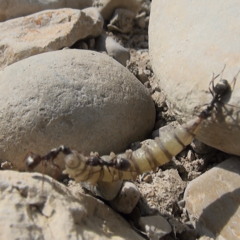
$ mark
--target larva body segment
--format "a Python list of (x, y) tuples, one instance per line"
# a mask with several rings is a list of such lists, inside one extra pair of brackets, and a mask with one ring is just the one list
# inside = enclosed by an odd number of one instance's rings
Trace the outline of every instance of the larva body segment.
[[(172, 132), (169, 132), (161, 138), (157, 138), (154, 140), (147, 140), (142, 143), (140, 148), (134, 151), (128, 150), (126, 152), (113, 157), (107, 156), (98, 157), (104, 162), (95, 166), (89, 159), (89, 158), (75, 151), (65, 157), (65, 162), (66, 168), (63, 173), (70, 175), (69, 177), (73, 178), (78, 182), (89, 182), (93, 184), (97, 182), (112, 182), (120, 180), (128, 180), (135, 179), (140, 174), (153, 170), (162, 165), (170, 161), (173, 157), (183, 150), (186, 146), (190, 144), (193, 139), (202, 120), (202, 119), (198, 117), (195, 119), (190, 121), (184, 125), (177, 128)], [(113, 161), (113, 159), (123, 159), (129, 163), (129, 166), (126, 170), (113, 164), (111, 165), (105, 163)]]
[[(94, 184), (99, 181), (104, 182), (113, 182), (122, 179), (132, 179), (136, 178), (137, 174), (137, 173), (130, 171), (131, 167), (127, 170), (120, 170), (113, 166), (107, 166), (103, 164), (99, 165), (93, 166), (89, 162), (89, 158), (81, 154), (76, 151), (73, 151), (73, 153), (66, 156), (65, 159), (65, 165), (66, 169), (64, 170), (64, 174), (67, 174), (77, 182), (88, 182), (92, 184)], [(102, 156), (101, 158), (102, 160), (107, 162), (111, 161), (111, 160), (110, 156)], [(123, 153), (125, 154), (118, 155), (118, 157), (127, 157), (125, 156), (130, 154), (128, 153)]]

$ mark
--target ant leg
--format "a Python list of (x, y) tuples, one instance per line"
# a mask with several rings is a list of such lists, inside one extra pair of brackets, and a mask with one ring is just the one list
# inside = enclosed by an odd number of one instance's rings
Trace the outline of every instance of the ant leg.
[(56, 159), (51, 159), (51, 164), (52, 166), (60, 171), (61, 170), (59, 166), (59, 165), (56, 164), (54, 160)]
[(226, 64), (224, 64), (224, 66), (222, 70), (219, 75), (221, 75), (220, 79), (222, 79), (223, 73), (226, 67)]
[(238, 76), (240, 72), (240, 69), (234, 77), (231, 83), (232, 87), (232, 91), (235, 87), (235, 86)]
[[(239, 123), (239, 119), (240, 111), (239, 109), (236, 114), (236, 122)], [(238, 126), (239, 129), (240, 127), (237, 123), (236, 126)]]
[[(213, 97), (215, 96), (214, 92), (215, 88), (214, 82), (220, 75), (220, 81), (222, 79), (223, 73), (226, 67), (226, 64), (224, 64), (224, 66), (222, 70), (218, 75), (214, 76), (214, 72), (213, 75), (213, 76), (209, 84), (209, 90)], [(210, 86), (211, 84), (211, 88)]]
[(209, 91), (213, 97), (215, 96), (214, 92), (215, 86), (214, 81), (221, 75), (219, 74), (215, 76), (214, 77), (214, 73), (213, 72), (212, 78), (209, 84)]

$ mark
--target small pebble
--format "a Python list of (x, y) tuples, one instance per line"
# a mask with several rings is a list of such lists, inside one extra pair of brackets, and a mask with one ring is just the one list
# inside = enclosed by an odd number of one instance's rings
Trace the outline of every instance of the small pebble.
[(139, 221), (139, 225), (141, 226), (143, 231), (145, 231), (147, 235), (150, 240), (158, 240), (164, 236), (170, 233), (172, 230), (170, 225), (166, 219), (159, 215), (155, 215), (157, 216), (149, 216), (141, 217)]
[(198, 240), (213, 240), (215, 239), (207, 236), (200, 236), (202, 237), (198, 238)]
[(5, 170), (8, 169), (12, 169), (13, 168), (13, 164), (12, 163), (8, 161), (5, 161), (1, 163), (0, 168)]
[(187, 159), (190, 161), (192, 161), (196, 159), (196, 158), (193, 151), (191, 150), (190, 149), (187, 153)]
[(134, 183), (130, 182), (124, 182), (123, 186), (118, 196), (110, 202), (111, 207), (117, 211), (122, 213), (127, 214), (131, 213), (137, 204), (140, 198), (140, 193), (138, 189)]
[(151, 183), (153, 180), (153, 178), (151, 174), (146, 174), (148, 175), (143, 176), (142, 181), (146, 182), (147, 183)]
[(113, 31), (117, 31), (123, 33), (130, 33), (133, 27), (133, 20), (135, 16), (135, 14), (131, 11), (126, 9), (122, 9), (120, 8), (115, 10), (113, 17), (110, 22), (107, 26), (108, 30)]

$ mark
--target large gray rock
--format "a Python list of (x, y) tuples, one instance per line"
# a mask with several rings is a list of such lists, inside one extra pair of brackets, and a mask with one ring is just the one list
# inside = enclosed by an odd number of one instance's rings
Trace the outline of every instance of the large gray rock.
[(89, 36), (98, 36), (102, 32), (103, 20), (98, 11), (94, 8), (87, 8), (82, 11), (74, 9), (69, 9), (47, 10), (25, 17), (15, 19), (0, 23), (0, 49), (2, 49), (2, 53), (0, 56), (0, 69), (15, 62), (33, 55), (41, 53), (60, 49), (72, 46), (77, 41), (85, 38)]
[[(169, 1), (161, 0), (152, 0), (149, 33), (149, 45), (153, 68), (156, 75), (159, 80), (159, 84), (166, 94), (177, 117), (185, 121), (192, 117), (193, 113), (199, 112), (199, 108), (205, 104), (210, 102), (212, 98), (211, 94), (207, 92), (213, 72), (216, 75), (220, 73), (226, 63), (225, 70), (221, 76), (231, 82), (240, 69), (240, 43), (239, 39), (240, 33), (240, 16), (239, 14), (240, 2), (237, 0), (226, 1), (222, 0), (214, 0), (210, 2), (206, 0), (200, 1), (182, 0), (184, 1), (173, 0)], [(216, 117), (205, 122), (202, 128), (198, 134), (197, 138), (207, 144), (227, 152), (240, 155), (240, 119), (238, 116), (239, 108), (232, 108), (230, 105), (227, 113), (224, 109), (222, 115), (219, 111)], [(240, 81), (238, 80), (228, 104), (240, 107)]]
[(92, 197), (78, 193), (78, 194), (72, 192), (63, 185), (50, 178), (40, 174), (20, 173), (12, 171), (0, 171), (0, 239), (18, 239), (31, 240), (35, 239), (54, 240), (64, 239), (67, 240), (79, 240), (83, 239), (87, 240), (100, 239), (106, 240), (115, 239), (119, 240), (130, 239), (139, 240), (144, 239), (131, 229), (129, 224), (100, 201)]
[(23, 160), (26, 154), (31, 151), (41, 154), (45, 154), (52, 148), (62, 144), (83, 152), (87, 154), (91, 151), (97, 151), (101, 154), (108, 154), (112, 151), (119, 152), (124, 150), (133, 142), (145, 138), (153, 127), (155, 119), (155, 110), (153, 102), (145, 87), (123, 66), (107, 55), (87, 50), (63, 50), (35, 55), (6, 67), (0, 74), (0, 159), (12, 161), (16, 169), (25, 169)]
[(72, 8), (81, 9), (92, 6), (93, 0), (43, 0), (22, 0), (18, 1), (14, 0), (0, 0), (0, 21), (4, 21), (12, 18), (24, 16), (40, 11), (48, 9), (67, 8)]
[(240, 158), (231, 158), (218, 165), (191, 182), (187, 187), (185, 193), (184, 198), (186, 202), (186, 208), (192, 221), (196, 226), (197, 230), (202, 234), (213, 238), (217, 240), (239, 240), (240, 232), (240, 165)]

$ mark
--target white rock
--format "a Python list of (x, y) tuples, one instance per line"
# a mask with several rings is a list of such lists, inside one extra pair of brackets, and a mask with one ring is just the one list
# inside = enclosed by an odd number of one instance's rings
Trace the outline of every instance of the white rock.
[[(237, 0), (226, 1), (222, 0), (205, 1), (194, 1), (188, 0), (178, 1), (152, 0), (149, 30), (149, 45), (153, 68), (156, 75), (159, 80), (159, 84), (166, 94), (178, 117), (185, 121), (190, 119), (199, 107), (211, 101), (212, 97), (210, 93), (207, 93), (213, 72), (218, 75), (226, 64), (222, 77), (231, 82), (234, 77), (238, 73), (240, 64), (240, 43), (239, 39), (240, 33), (240, 13), (239, 15), (240, 2)], [(234, 108), (232, 113), (231, 109), (229, 105), (229, 113), (222, 111), (228, 117), (222, 116), (219, 110), (219, 115), (214, 119), (206, 121), (197, 137), (201, 141), (220, 150), (235, 154), (240, 155), (240, 119), (237, 115), (240, 109)], [(228, 104), (240, 107), (240, 81), (237, 81), (234, 90)]]
[(0, 158), (4, 160), (10, 160), (17, 169), (25, 169), (23, 160), (29, 151), (41, 154), (45, 154), (51, 149), (63, 144), (86, 154), (92, 151), (97, 151), (101, 154), (108, 154), (112, 151), (119, 152), (125, 150), (130, 143), (143, 139), (153, 127), (155, 119), (155, 109), (151, 98), (144, 86), (123, 66), (105, 54), (84, 50), (73, 50), (68, 49), (35, 55), (6, 67), (0, 74)]
[(93, 0), (67, 0), (69, 1), (61, 0), (23, 0), (19, 1), (13, 0), (0, 0), (0, 21), (4, 21), (12, 18), (24, 16), (37, 12), (44, 10), (50, 9), (63, 8), (72, 8), (81, 9), (92, 6)]
[(126, 66), (127, 60), (131, 59), (130, 58), (130, 54), (128, 50), (122, 46), (117, 42), (110, 36), (106, 36), (106, 34), (102, 34), (99, 38), (97, 42), (97, 50), (100, 51), (106, 51), (108, 55), (112, 57), (122, 64), (124, 66)]
[(194, 222), (199, 233), (218, 240), (239, 240), (240, 232), (240, 207), (240, 158), (231, 158), (227, 160), (208, 171), (196, 179), (190, 182), (186, 189), (184, 196), (186, 203), (186, 208), (193, 223)]
[(117, 197), (110, 202), (111, 207), (117, 211), (122, 213), (127, 214), (131, 213), (137, 204), (140, 198), (140, 193), (138, 189), (134, 183), (130, 182), (124, 182), (123, 186)]
[(105, 240), (112, 239), (121, 240), (134, 239), (138, 240), (143, 239), (135, 231), (130, 228), (129, 224), (100, 201), (92, 197), (81, 194), (74, 195), (63, 185), (50, 178), (40, 174), (20, 173), (12, 171), (0, 171), (0, 239), (22, 239), (29, 240), (36, 239), (55, 240), (59, 239), (72, 240), (87, 239), (85, 240), (101, 239)]
[(155, 215), (157, 216), (145, 216), (140, 218), (139, 223), (141, 227), (146, 233), (149, 239), (152, 240), (158, 240), (164, 236), (168, 234), (172, 231), (171, 226), (166, 219), (159, 215)]
[(97, 3), (98, 1), (99, 10), (105, 20), (109, 20), (111, 17), (115, 9), (120, 8), (124, 8), (129, 10), (135, 13), (136, 15), (139, 10), (140, 10), (141, 4), (141, 0), (98, 0)]
[(15, 19), (0, 23), (0, 49), (2, 49), (2, 53), (0, 56), (0, 69), (10, 64), (33, 55), (41, 53), (60, 49), (66, 47), (72, 46), (76, 41), (87, 37), (88, 36), (98, 36), (102, 32), (103, 20), (97, 10), (93, 8), (87, 9), (82, 11), (80, 10), (68, 9), (48, 10), (25, 17)]

